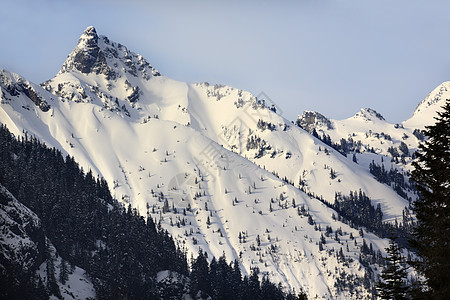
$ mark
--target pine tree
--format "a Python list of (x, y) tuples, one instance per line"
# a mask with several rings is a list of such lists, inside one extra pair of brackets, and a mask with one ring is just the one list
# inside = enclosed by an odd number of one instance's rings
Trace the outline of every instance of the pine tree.
[(240, 299), (241, 295), (242, 283), (242, 276), (241, 271), (239, 266), (239, 262), (236, 258), (233, 264), (231, 279), (231, 284), (230, 288), (233, 294), (238, 299)]
[(163, 213), (165, 213), (169, 211), (169, 204), (167, 199), (165, 199), (164, 202), (163, 209)]
[(252, 271), (249, 279), (248, 288), (250, 293), (250, 297), (247, 299), (260, 299), (261, 295), (261, 291), (259, 277), (258, 278), (259, 270), (256, 266)]
[(47, 249), (45, 252), (46, 257), (47, 255), (46, 263), (47, 283), (47, 288), (51, 296), (52, 295), (53, 295), (61, 297), (59, 287), (56, 280), (55, 275), (54, 262), (54, 258), (50, 250), (48, 245), (46, 245)]
[(190, 290), (191, 296), (195, 297), (199, 291), (205, 293), (209, 291), (210, 289), (209, 264), (203, 252), (200, 250), (198, 256), (192, 264), (190, 277), (191, 281), (191, 288)]
[(450, 133), (450, 100), (447, 100), (443, 111), (439, 112), (434, 125), (426, 127), (425, 134), (429, 139), (421, 144), (416, 155), (417, 160), (413, 163), (414, 169), (411, 177), (415, 183), (420, 196), (418, 200), (413, 203), (413, 207), (418, 222), (413, 230), (413, 237), (410, 242), (411, 246), (417, 250), (421, 260), (413, 263), (414, 267), (426, 277), (426, 284), (430, 290), (427, 297), (437, 299), (450, 299), (450, 261), (448, 257), (450, 250)]
[(65, 284), (66, 283), (68, 279), (68, 275), (67, 262), (63, 259), (61, 259), (60, 272), (59, 277), (59, 281), (63, 284)]
[(335, 179), (337, 176), (335, 171), (331, 168), (330, 171), (330, 177), (331, 179)]
[(391, 299), (396, 300), (407, 299), (406, 295), (408, 288), (405, 282), (407, 275), (405, 264), (405, 258), (402, 256), (400, 247), (398, 245), (395, 240), (397, 238), (391, 235), (389, 246), (386, 250), (388, 254), (387, 261), (387, 266), (382, 272), (381, 276), (382, 280), (378, 282), (377, 288), (381, 299)]

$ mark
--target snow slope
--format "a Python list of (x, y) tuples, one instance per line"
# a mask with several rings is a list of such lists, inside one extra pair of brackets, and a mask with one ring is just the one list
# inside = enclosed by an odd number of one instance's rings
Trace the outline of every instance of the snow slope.
[[(376, 181), (366, 169), (345, 157), (279, 115), (262, 100), (245, 91), (218, 85), (184, 83), (163, 76), (142, 57), (104, 36), (98, 36), (93, 27), (88, 27), (56, 76), (39, 86), (5, 70), (0, 71), (1, 104), (0, 121), (17, 135), (27, 132), (76, 159), (85, 170), (89, 169), (106, 179), (114, 196), (125, 203), (130, 203), (144, 215), (149, 214), (173, 235), (180, 245), (194, 255), (201, 249), (217, 257), (225, 254), (228, 260), (239, 259), (245, 275), (255, 266), (275, 282), (282, 282), (287, 288), (306, 291), (310, 297), (341, 299), (370, 297), (368, 287), (362, 284), (363, 278), (373, 281), (379, 270), (375, 264), (365, 268), (359, 260), (363, 240), (382, 253), (388, 242), (370, 233), (360, 236), (358, 231), (331, 217), (337, 213), (298, 189), (301, 180), (307, 190), (332, 202), (336, 191), (345, 194), (360, 189), (373, 199), (374, 205), (381, 203), (386, 222), (399, 218), (408, 202), (396, 194), (391, 188)], [(334, 234), (326, 237), (321, 251), (319, 242), (326, 226), (331, 226)], [(337, 178), (330, 179), (330, 169), (336, 170)], [(342, 247), (344, 256), (337, 255)]]
[(408, 128), (418, 128), (422, 130), (428, 125), (435, 123), (434, 117), (437, 117), (436, 112), (441, 111), (445, 101), (450, 98), (450, 80), (441, 84), (437, 87), (431, 92), (427, 96), (423, 101), (421, 101), (414, 111), (413, 116), (404, 122), (403, 121), (403, 125)]
[[(450, 82), (444, 82), (433, 90), (417, 107), (412, 117), (400, 124), (392, 124), (385, 120), (381, 114), (370, 108), (362, 109), (352, 117), (344, 120), (329, 119), (317, 112), (306, 111), (297, 119), (296, 123), (311, 133), (316, 132), (319, 137), (328, 136), (332, 143), (342, 145), (344, 140), (347, 144), (353, 143), (357, 146), (350, 149), (359, 165), (367, 170), (372, 162), (384, 167), (388, 171), (392, 169), (397, 169), (402, 173), (405, 181), (410, 185), (408, 175), (412, 168), (411, 162), (413, 161), (415, 152), (418, 148), (419, 143), (426, 138), (422, 132), (426, 126), (434, 124), (437, 113), (442, 110), (445, 100), (450, 98)], [(406, 197), (414, 200), (417, 196), (412, 189), (406, 188)]]

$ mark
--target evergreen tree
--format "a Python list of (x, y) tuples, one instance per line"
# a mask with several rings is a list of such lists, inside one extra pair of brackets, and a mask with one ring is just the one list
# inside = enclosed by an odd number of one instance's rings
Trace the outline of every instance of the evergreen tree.
[(61, 298), (61, 296), (59, 288), (55, 277), (55, 273), (54, 258), (49, 250), (47, 249), (46, 253), (47, 257), (46, 262), (47, 284), (47, 288), (50, 294), (50, 295), (54, 295)]
[(261, 295), (261, 291), (259, 277), (258, 278), (259, 270), (258, 268), (254, 268), (250, 276), (248, 284), (248, 290), (249, 288), (250, 297), (247, 299), (260, 299)]
[(426, 278), (426, 284), (429, 288), (427, 297), (437, 299), (450, 299), (450, 260), (447, 256), (450, 252), (450, 134), (450, 100), (447, 100), (443, 111), (439, 112), (434, 125), (426, 127), (425, 135), (429, 138), (419, 146), (419, 150), (416, 154), (417, 159), (413, 164), (412, 178), (416, 184), (419, 195), (419, 199), (413, 203), (413, 208), (417, 218), (417, 223), (413, 231), (413, 237), (410, 242), (411, 246), (416, 249), (422, 260), (412, 263)]
[(274, 283), (270, 282), (268, 278), (265, 276), (262, 281), (261, 284), (261, 299), (273, 300), (284, 299), (285, 297), (280, 286), (279, 289)]
[(235, 258), (232, 269), (231, 282), (230, 288), (232, 293), (236, 298), (236, 299), (240, 299), (242, 295), (241, 288), (242, 290), (242, 276), (238, 260), (236, 259)]
[(192, 264), (192, 268), (190, 276), (191, 282), (191, 287), (190, 291), (191, 295), (195, 298), (198, 292), (207, 293), (210, 289), (211, 285), (210, 284), (209, 269), (209, 265), (204, 253), (200, 250), (198, 256)]
[(61, 259), (60, 271), (59, 278), (59, 279), (62, 284), (65, 284), (68, 279), (68, 275), (67, 262), (63, 259)]
[(409, 156), (409, 150), (407, 145), (402, 140), (401, 143), (399, 147), (399, 150), (402, 152), (402, 156)]
[(389, 246), (386, 250), (388, 254), (387, 261), (387, 266), (382, 272), (381, 276), (382, 280), (378, 282), (377, 288), (381, 299), (389, 299), (398, 300), (407, 299), (406, 295), (408, 288), (405, 282), (407, 275), (405, 264), (405, 260), (401, 253), (401, 249), (395, 241), (396, 238), (392, 235), (390, 239)]

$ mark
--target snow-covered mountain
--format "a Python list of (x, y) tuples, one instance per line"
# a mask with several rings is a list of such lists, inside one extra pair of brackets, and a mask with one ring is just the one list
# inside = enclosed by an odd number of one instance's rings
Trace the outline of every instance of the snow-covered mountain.
[(426, 126), (435, 123), (436, 112), (441, 111), (445, 101), (450, 98), (450, 82), (448, 81), (441, 84), (428, 94), (427, 96), (423, 101), (419, 103), (414, 112), (412, 117), (407, 120), (403, 123), (404, 127), (409, 128), (417, 128), (421, 130)]
[[(446, 99), (450, 98), (450, 82), (444, 82), (436, 88), (418, 105), (411, 118), (399, 124), (393, 124), (387, 121), (381, 114), (370, 108), (362, 109), (352, 117), (344, 120), (329, 119), (317, 112), (306, 111), (296, 120), (296, 124), (316, 136), (342, 153), (350, 157), (360, 165), (373, 173), (377, 179), (391, 186), (404, 198), (412, 200), (417, 197), (413, 190), (412, 185), (409, 181), (409, 174), (412, 160), (420, 142), (425, 138), (423, 131), (427, 125), (432, 125), (437, 114), (441, 110)], [(387, 174), (381, 175), (378, 167), (383, 167)]]
[[(375, 208), (380, 203), (383, 222), (402, 221), (403, 210), (410, 203), (390, 186), (377, 181), (369, 171), (369, 161), (387, 157), (389, 145), (397, 146), (403, 141), (411, 151), (403, 157), (408, 165), (413, 151), (417, 147), (419, 132), (415, 131), (421, 115), (433, 109), (447, 90), (446, 85), (418, 107), (414, 116), (403, 124), (393, 125), (386, 122), (381, 115), (370, 109), (364, 109), (352, 118), (342, 121), (330, 120), (316, 113), (306, 112), (297, 122), (303, 129), (277, 114), (275, 106), (245, 91), (226, 86), (205, 83), (191, 84), (174, 80), (162, 75), (141, 56), (97, 33), (93, 27), (88, 27), (56, 76), (39, 86), (30, 82), (18, 75), (4, 70), (0, 71), (1, 104), (0, 119), (16, 136), (27, 132), (49, 145), (75, 157), (82, 167), (106, 179), (113, 195), (124, 203), (129, 203), (143, 215), (149, 214), (173, 235), (181, 246), (194, 255), (202, 248), (210, 257), (225, 254), (228, 260), (239, 259), (244, 274), (257, 267), (273, 281), (282, 283), (286, 288), (305, 291), (311, 298), (344, 299), (369, 297), (380, 268), (377, 262), (388, 242), (372, 233), (351, 227), (339, 217), (338, 213), (322, 202), (334, 203), (336, 194), (347, 195), (356, 191), (366, 194)], [(352, 138), (357, 149), (356, 163), (308, 132), (330, 135), (331, 141)]]

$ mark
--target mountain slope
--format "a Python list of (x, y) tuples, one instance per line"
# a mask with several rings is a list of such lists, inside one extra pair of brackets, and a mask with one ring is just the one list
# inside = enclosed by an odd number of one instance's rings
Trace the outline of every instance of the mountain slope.
[[(380, 181), (390, 186), (405, 199), (412, 200), (417, 197), (412, 184), (409, 180), (409, 174), (414, 156), (419, 144), (425, 137), (422, 131), (426, 126), (434, 124), (434, 118), (441, 109), (446, 99), (450, 98), (450, 82), (444, 82), (433, 90), (417, 107), (412, 117), (400, 124), (392, 124), (385, 120), (383, 116), (374, 110), (369, 108), (362, 109), (352, 117), (344, 120), (329, 119), (317, 112), (306, 111), (297, 119), (296, 124), (335, 148), (345, 155), (352, 154), (352, 160), (357, 161), (359, 165), (368, 170)], [(387, 173), (379, 171), (382, 167)]]
[(450, 99), (450, 82), (448, 81), (441, 84), (428, 94), (426, 98), (422, 101), (419, 104), (414, 111), (413, 116), (404, 122), (403, 123), (404, 126), (410, 128), (417, 128), (423, 130), (425, 126), (430, 125), (435, 123), (436, 112), (441, 111), (446, 99)]
[(2, 234), (0, 238), (0, 274), (2, 283), (8, 283), (7, 287), (3, 286), (0, 293), (3, 298), (44, 298), (49, 296), (44, 286), (48, 287), (50, 294), (68, 299), (85, 299), (96, 296), (92, 282), (85, 274), (85, 270), (75, 266), (71, 268), (65, 265), (66, 278), (62, 282), (60, 274), (65, 263), (59, 255), (51, 242), (45, 235), (41, 221), (37, 215), (17, 200), (5, 187), (0, 184), (0, 216), (2, 221), (0, 227)]
[[(228, 260), (239, 259), (245, 275), (256, 266), (274, 282), (282, 282), (286, 287), (305, 290), (311, 297), (338, 298), (344, 299), (369, 297), (373, 283), (379, 269), (373, 262), (378, 261), (388, 242), (370, 233), (360, 236), (360, 232), (334, 217), (338, 214), (310, 194), (332, 201), (336, 192), (346, 195), (360, 189), (372, 198), (373, 205), (381, 203), (384, 221), (392, 221), (402, 216), (402, 209), (409, 204), (389, 187), (376, 181), (368, 171), (278, 115), (273, 109), (249, 93), (225, 86), (179, 82), (163, 76), (139, 55), (103, 36), (98, 36), (93, 27), (88, 27), (56, 76), (38, 87), (17, 75), (3, 70), (0, 74), (1, 101), (0, 121), (18, 136), (26, 132), (67, 154), (73, 155), (82, 166), (105, 178), (114, 196), (123, 202), (132, 204), (143, 215), (149, 215), (169, 231), (179, 244), (195, 255), (201, 247), (210, 257), (225, 254)], [(311, 194), (300, 191), (299, 186)]]

